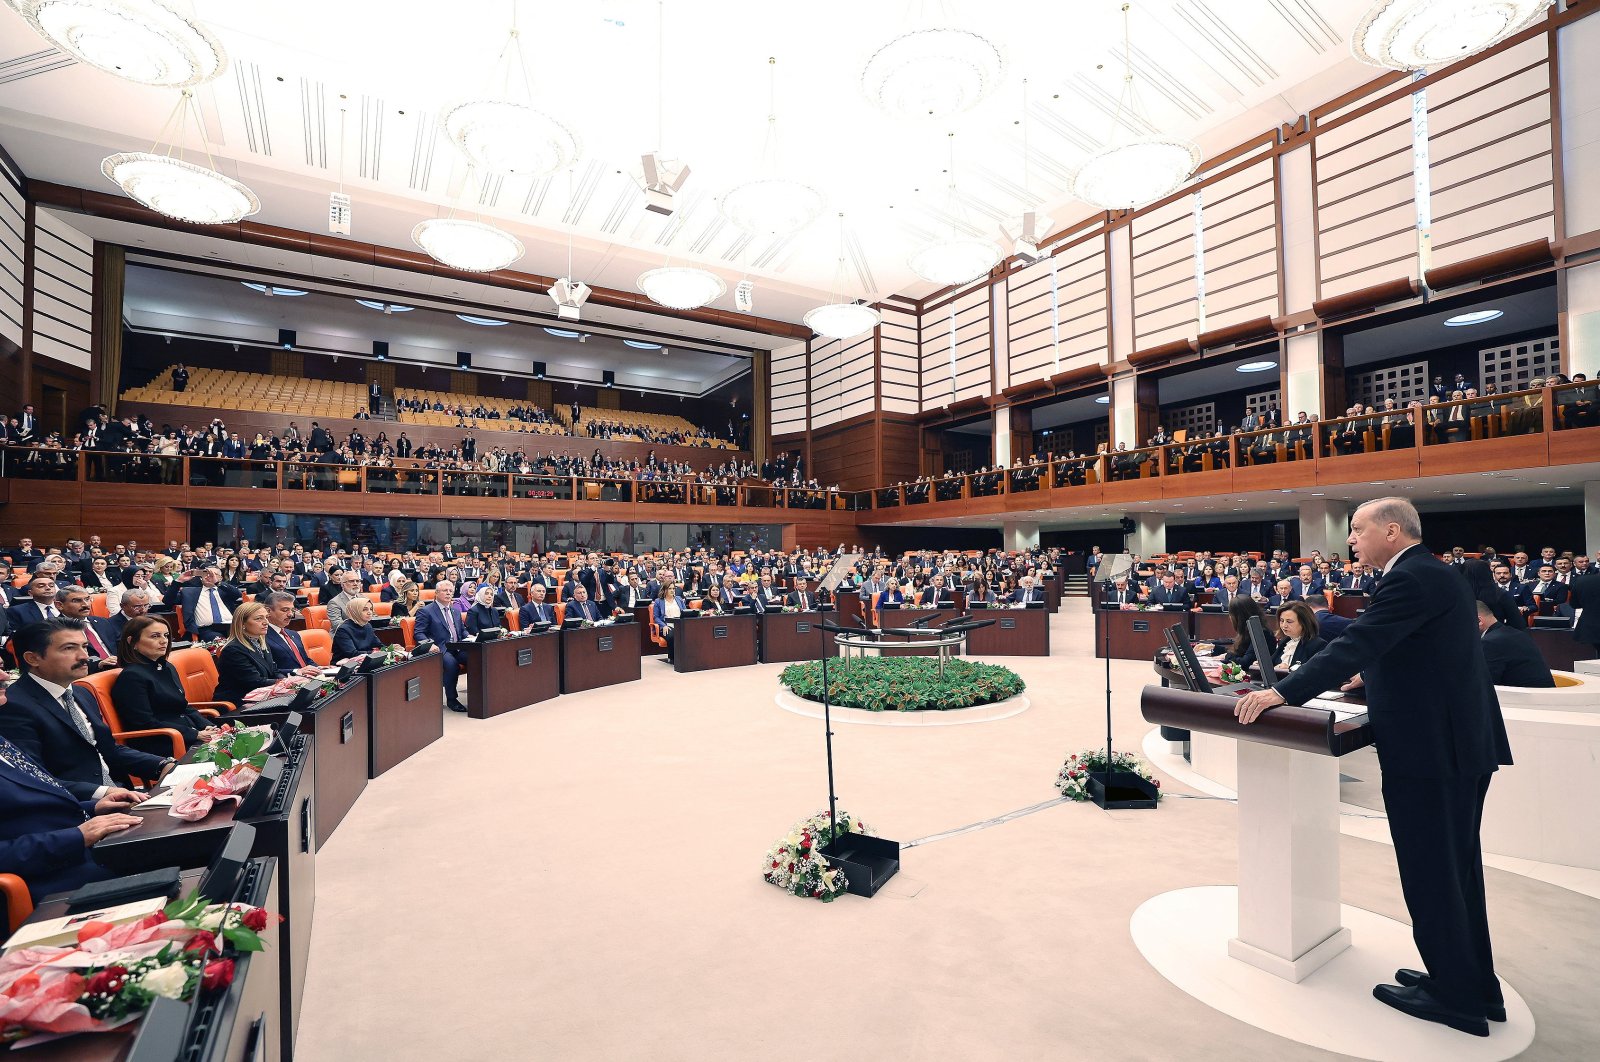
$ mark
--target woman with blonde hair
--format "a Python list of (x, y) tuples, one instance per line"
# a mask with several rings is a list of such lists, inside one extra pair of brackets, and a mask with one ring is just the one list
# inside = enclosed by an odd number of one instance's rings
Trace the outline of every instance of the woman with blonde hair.
[(274, 684), (281, 676), (267, 643), (268, 615), (266, 607), (260, 602), (253, 601), (240, 604), (233, 614), (228, 638), (217, 658), (218, 681), (214, 695), (216, 700), (242, 705), (245, 694), (262, 687)]

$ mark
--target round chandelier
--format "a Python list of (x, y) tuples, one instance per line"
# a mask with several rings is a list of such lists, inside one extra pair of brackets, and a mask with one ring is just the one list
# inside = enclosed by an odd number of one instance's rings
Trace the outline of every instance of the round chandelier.
[(3, 0), (47, 40), (80, 61), (127, 80), (162, 87), (190, 87), (215, 78), (226, 66), (226, 54), (218, 41), (206, 29), (184, 17), (161, 0)]
[(419, 247), (436, 260), (449, 267), (470, 272), (490, 272), (507, 267), (522, 257), (525, 252), (523, 244), (510, 233), (484, 222), (460, 218), (447, 217), (426, 220), (416, 225), (412, 232), (412, 239)]
[(1378, 0), (1361, 20), (1351, 39), (1352, 53), (1361, 61), (1378, 66), (1408, 71), (1440, 66), (1487, 49), (1527, 26), (1549, 8), (1554, 0)]
[(958, 286), (984, 276), (1000, 261), (1000, 253), (992, 241), (956, 236), (926, 244), (909, 258), (908, 265), (916, 275), (925, 280), (943, 286)]
[(1174, 138), (1144, 137), (1109, 145), (1091, 154), (1076, 170), (1072, 179), (1072, 191), (1076, 198), (1104, 210), (1127, 210), (1153, 202), (1173, 192), (1189, 178), (1200, 161), (1200, 151), (1191, 143)]
[(819, 306), (806, 313), (803, 318), (804, 323), (820, 336), (839, 339), (849, 339), (870, 331), (879, 325), (881, 318), (879, 312), (869, 306), (860, 303), (842, 302)]
[(637, 282), (639, 289), (652, 301), (666, 308), (684, 310), (703, 307), (726, 293), (726, 284), (720, 277), (708, 271), (696, 268), (669, 266), (650, 270), (640, 275)]
[(577, 137), (557, 120), (529, 106), (504, 99), (486, 99), (461, 103), (443, 112), (442, 123), (447, 135), (477, 167), (493, 172), (538, 178), (548, 175), (571, 165), (579, 155), (580, 147)]
[(786, 178), (767, 178), (747, 182), (727, 192), (721, 202), (721, 211), (735, 226), (752, 234), (786, 236), (808, 227), (820, 213), (823, 207), (822, 195), (809, 186)]
[(888, 42), (868, 59), (861, 76), (861, 86), (868, 100), (892, 116), (904, 119), (942, 119), (970, 110), (992, 91), (1002, 77), (1005, 62), (998, 48), (986, 38), (970, 31), (948, 27), (935, 27), (912, 31)]
[(1179, 138), (1155, 135), (1120, 138), (1121, 129), (1154, 128), (1139, 105), (1131, 62), (1130, 3), (1122, 6), (1124, 18), (1124, 65), (1123, 86), (1113, 118), (1111, 138), (1105, 145), (1090, 154), (1074, 173), (1070, 186), (1073, 196), (1102, 210), (1125, 210), (1151, 203), (1177, 190), (1192, 175), (1201, 158), (1197, 145)]
[(140, 152), (113, 154), (102, 161), (102, 173), (121, 188), (126, 195), (150, 209), (173, 219), (193, 224), (223, 224), (236, 222), (260, 210), (260, 202), (248, 187), (215, 171), (172, 156)]

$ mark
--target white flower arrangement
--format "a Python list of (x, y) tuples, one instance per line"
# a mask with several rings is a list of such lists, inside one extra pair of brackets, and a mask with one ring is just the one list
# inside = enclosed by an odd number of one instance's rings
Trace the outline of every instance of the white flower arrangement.
[[(775, 841), (767, 853), (763, 873), (764, 880), (794, 895), (830, 902), (846, 891), (847, 880), (843, 872), (830, 866), (820, 850), (836, 835), (831, 832), (828, 812), (824, 810), (794, 825), (789, 833)], [(866, 834), (872, 832), (859, 820), (842, 810), (837, 812), (837, 835), (852, 832)]]
[[(1093, 749), (1070, 754), (1059, 770), (1055, 785), (1062, 793), (1063, 798), (1081, 802), (1090, 800), (1089, 777), (1091, 773), (1105, 771), (1106, 754), (1104, 749)], [(1159, 792), (1160, 782), (1154, 778), (1149, 766), (1140, 758), (1132, 753), (1118, 752), (1113, 754), (1114, 770), (1132, 772), (1155, 786), (1158, 791), (1156, 799), (1162, 799)]]

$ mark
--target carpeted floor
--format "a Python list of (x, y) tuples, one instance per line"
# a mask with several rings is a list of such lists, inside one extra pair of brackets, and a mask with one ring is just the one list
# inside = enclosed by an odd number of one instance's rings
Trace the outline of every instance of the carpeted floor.
[[(760, 880), (762, 853), (790, 824), (827, 804), (822, 725), (775, 706), (777, 665), (682, 676), (647, 658), (643, 682), (565, 697), (485, 722), (447, 714), (444, 739), (373, 783), (318, 858), (316, 919), (298, 1047), (303, 1062), (553, 1059), (1094, 1059), (1277, 1060), (1333, 1057), (1219, 1015), (1172, 986), (1144, 962), (1129, 937), (1128, 919), (1143, 900), (1169, 889), (1234, 881), (1236, 813), (1231, 802), (1187, 798), (1178, 784), (1158, 811), (1104, 813), (1090, 805), (1054, 804), (1029, 816), (907, 849), (900, 874), (872, 901), (849, 896), (829, 905), (789, 897)], [(1053, 620), (1054, 657), (1004, 659), (1028, 681), (1032, 709), (1008, 720), (964, 726), (908, 728), (835, 725), (839, 801), (883, 836), (911, 842), (1045, 801), (1065, 753), (1103, 743), (1103, 663), (1092, 658), (1088, 605), (1076, 600)], [(1500, 972), (1528, 999), (1540, 1025), (1528, 1058), (1592, 1060), (1600, 1040), (1595, 984), (1600, 952), (1600, 901), (1491, 868), (1487, 883)], [(1343, 838), (1343, 901), (1406, 920), (1389, 846)], [(1137, 717), (1138, 691), (1152, 678), (1148, 664), (1113, 663), (1118, 746), (1135, 752), (1149, 727)]]

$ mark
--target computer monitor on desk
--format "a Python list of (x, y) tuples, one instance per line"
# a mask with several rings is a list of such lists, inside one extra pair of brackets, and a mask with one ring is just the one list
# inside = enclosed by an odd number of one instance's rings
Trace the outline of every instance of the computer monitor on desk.
[(1258, 616), (1251, 616), (1246, 623), (1251, 643), (1254, 650), (1264, 685), (1260, 688), (1270, 684), (1275, 678), (1275, 646), (1265, 631), (1263, 623)]

